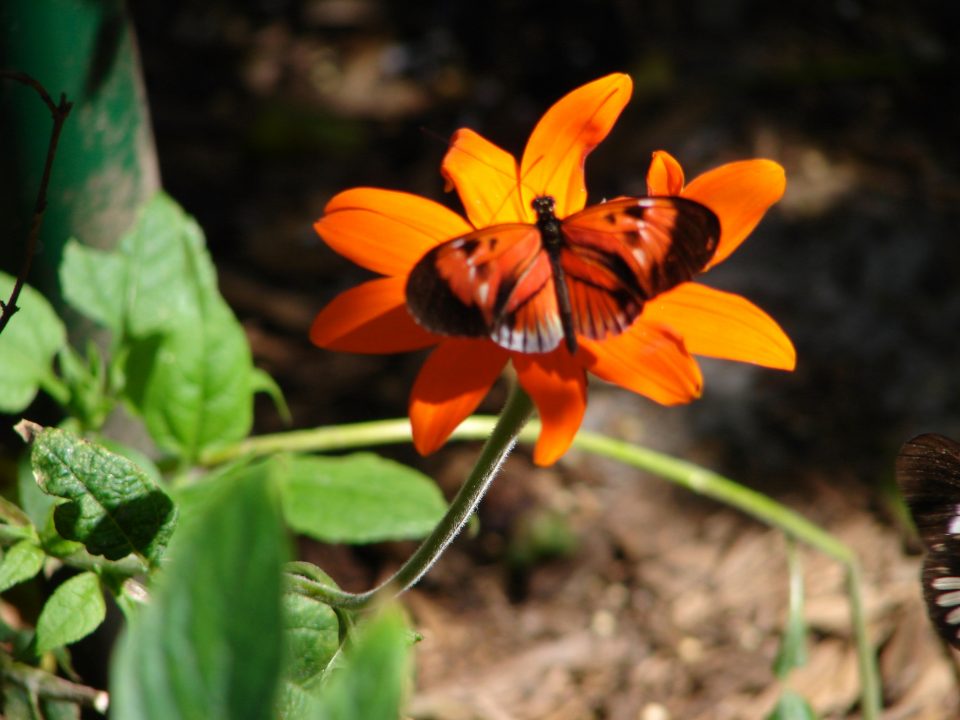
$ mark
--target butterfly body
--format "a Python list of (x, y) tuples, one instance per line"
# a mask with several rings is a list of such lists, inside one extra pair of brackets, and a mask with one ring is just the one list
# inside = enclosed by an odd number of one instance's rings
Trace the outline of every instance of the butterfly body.
[(954, 647), (960, 649), (960, 444), (941, 435), (925, 434), (904, 443), (896, 462), (897, 479), (915, 522), (919, 534), (927, 550), (922, 572), (921, 581), (929, 615), (941, 637)]
[(444, 335), (489, 338), (505, 349), (525, 353), (552, 352), (562, 341), (571, 354), (577, 353), (577, 335), (597, 340), (624, 332), (639, 316), (646, 301), (692, 277), (706, 266), (716, 250), (720, 232), (717, 215), (701, 204), (679, 197), (623, 198), (587, 208), (563, 219), (556, 218), (553, 197), (542, 195), (532, 200), (537, 222), (494, 225), (445, 242), (428, 251), (411, 271), (406, 288), (407, 308), (415, 320), (427, 330)]

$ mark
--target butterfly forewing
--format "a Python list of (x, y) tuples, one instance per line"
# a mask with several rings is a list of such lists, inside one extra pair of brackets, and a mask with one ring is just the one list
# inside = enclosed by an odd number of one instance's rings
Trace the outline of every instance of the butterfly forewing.
[(545, 352), (555, 348), (563, 336), (558, 314), (552, 274), (536, 226), (524, 224), (505, 224), (487, 228), (441, 244), (427, 253), (414, 267), (408, 279), (406, 290), (407, 305), (414, 318), (426, 329), (437, 334), (475, 337), (488, 336), (504, 348), (520, 352)]
[(917, 437), (904, 444), (896, 461), (896, 475), (920, 535), (928, 550), (922, 573), (922, 584), (929, 615), (941, 636), (950, 644), (960, 649), (960, 444), (941, 435), (928, 434)]
[(692, 278), (704, 268), (716, 251), (720, 229), (716, 215), (705, 206), (677, 197), (623, 198), (588, 208), (566, 219), (562, 224), (565, 245), (561, 258), (569, 289), (574, 325), (578, 334), (595, 339), (620, 333), (630, 326), (642, 310), (644, 302)]

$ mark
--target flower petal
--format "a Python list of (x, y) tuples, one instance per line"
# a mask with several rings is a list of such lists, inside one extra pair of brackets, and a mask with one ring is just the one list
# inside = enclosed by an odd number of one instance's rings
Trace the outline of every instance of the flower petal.
[(542, 428), (534, 450), (533, 462), (542, 466), (551, 465), (566, 452), (580, 427), (586, 406), (586, 380), (583, 368), (566, 350), (559, 350), (548, 354), (513, 354), (512, 359), (520, 384), (531, 397), (537, 407)]
[(469, 129), (460, 129), (453, 135), (449, 149), (442, 162), (441, 172), (449, 184), (456, 188), (468, 217), (474, 227), (481, 228), (494, 224), (510, 222), (533, 222), (536, 216), (530, 205), (525, 205), (519, 191), (517, 163), (513, 156)]
[(474, 230), (462, 217), (438, 203), (413, 194), (373, 188), (355, 188), (338, 194), (326, 206), (325, 215), (314, 224), (315, 230), (333, 250), (359, 265), (375, 272), (387, 275), (398, 275), (406, 273), (430, 249), (441, 242)]
[(720, 219), (721, 236), (718, 248), (708, 268), (721, 262), (732, 253), (755, 227), (769, 207), (780, 199), (784, 192), (786, 183), (784, 168), (772, 160), (754, 159), (726, 164), (700, 175), (688, 184), (681, 194), (685, 197), (697, 201), (713, 210)]
[(485, 339), (455, 339), (443, 341), (430, 355), (419, 373), (411, 392), (409, 409), (414, 445), (421, 454), (425, 455), (438, 450), (460, 423), (474, 411), (500, 373), (508, 358), (507, 352)]
[(703, 381), (699, 367), (684, 345), (683, 341), (670, 330), (647, 320), (645, 307), (644, 315), (622, 334), (600, 341), (580, 340), (589, 371), (602, 379), (643, 395), (663, 405), (672, 405), (689, 402), (701, 395)]
[(673, 196), (680, 195), (684, 185), (684, 174), (681, 166), (675, 158), (665, 151), (659, 150), (653, 153), (647, 177), (648, 194), (652, 196), (659, 195), (666, 195)]
[(583, 209), (587, 200), (583, 169), (586, 156), (606, 137), (632, 93), (632, 80), (625, 74), (611, 74), (583, 86), (569, 93), (550, 108), (536, 125), (527, 144), (521, 163), (521, 181), (525, 207), (538, 195), (552, 195), (556, 201), (556, 213), (561, 218)]
[(796, 362), (796, 352), (790, 339), (773, 319), (754, 304), (739, 295), (721, 291), (698, 283), (685, 283), (647, 303), (641, 316), (647, 321), (661, 323), (682, 336), (687, 349), (694, 354), (756, 364), (776, 369), (793, 370)]
[(408, 351), (436, 344), (441, 339), (418, 326), (408, 312), (405, 303), (404, 289), (406, 278), (400, 276), (371, 280), (341, 293), (320, 311), (314, 320), (310, 332), (310, 339), (316, 345), (331, 350), (361, 353), (391, 353)]

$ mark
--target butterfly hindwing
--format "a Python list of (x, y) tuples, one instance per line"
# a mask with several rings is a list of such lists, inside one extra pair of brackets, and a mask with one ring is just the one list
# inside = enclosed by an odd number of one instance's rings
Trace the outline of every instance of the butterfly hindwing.
[(960, 444), (941, 435), (927, 434), (916, 437), (904, 444), (896, 460), (896, 475), (922, 540), (927, 548), (922, 574), (922, 585), (929, 615), (941, 636), (950, 644), (960, 649)]
[(576, 332), (594, 340), (622, 332), (639, 316), (645, 301), (692, 278), (704, 268), (716, 250), (720, 233), (719, 222), (715, 214), (703, 205), (677, 197), (623, 198), (590, 207), (565, 219), (561, 226), (565, 241), (562, 263), (568, 286)]
[(415, 265), (409, 277), (406, 290), (407, 304), (412, 315), (425, 329), (439, 334), (478, 337), (488, 336), (503, 348), (520, 352), (545, 352), (554, 348), (562, 338), (552, 273), (536, 226), (525, 224), (504, 224), (490, 227), (441, 244), (430, 251)]

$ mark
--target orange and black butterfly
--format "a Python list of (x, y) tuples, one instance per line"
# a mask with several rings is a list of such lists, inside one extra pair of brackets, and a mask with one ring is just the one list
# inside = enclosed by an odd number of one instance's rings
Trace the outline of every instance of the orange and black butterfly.
[(587, 208), (561, 220), (556, 217), (554, 199), (543, 194), (531, 202), (537, 216), (536, 224), (516, 223), (493, 225), (445, 242), (427, 252), (410, 273), (406, 287), (406, 304), (414, 319), (427, 330), (445, 336), (488, 337), (507, 350), (524, 353), (547, 353), (564, 341), (571, 354), (577, 351), (577, 336), (598, 340), (624, 332), (640, 314), (645, 302), (702, 272), (716, 251), (720, 234), (719, 219), (708, 207), (682, 197), (662, 196), (618, 199)]

